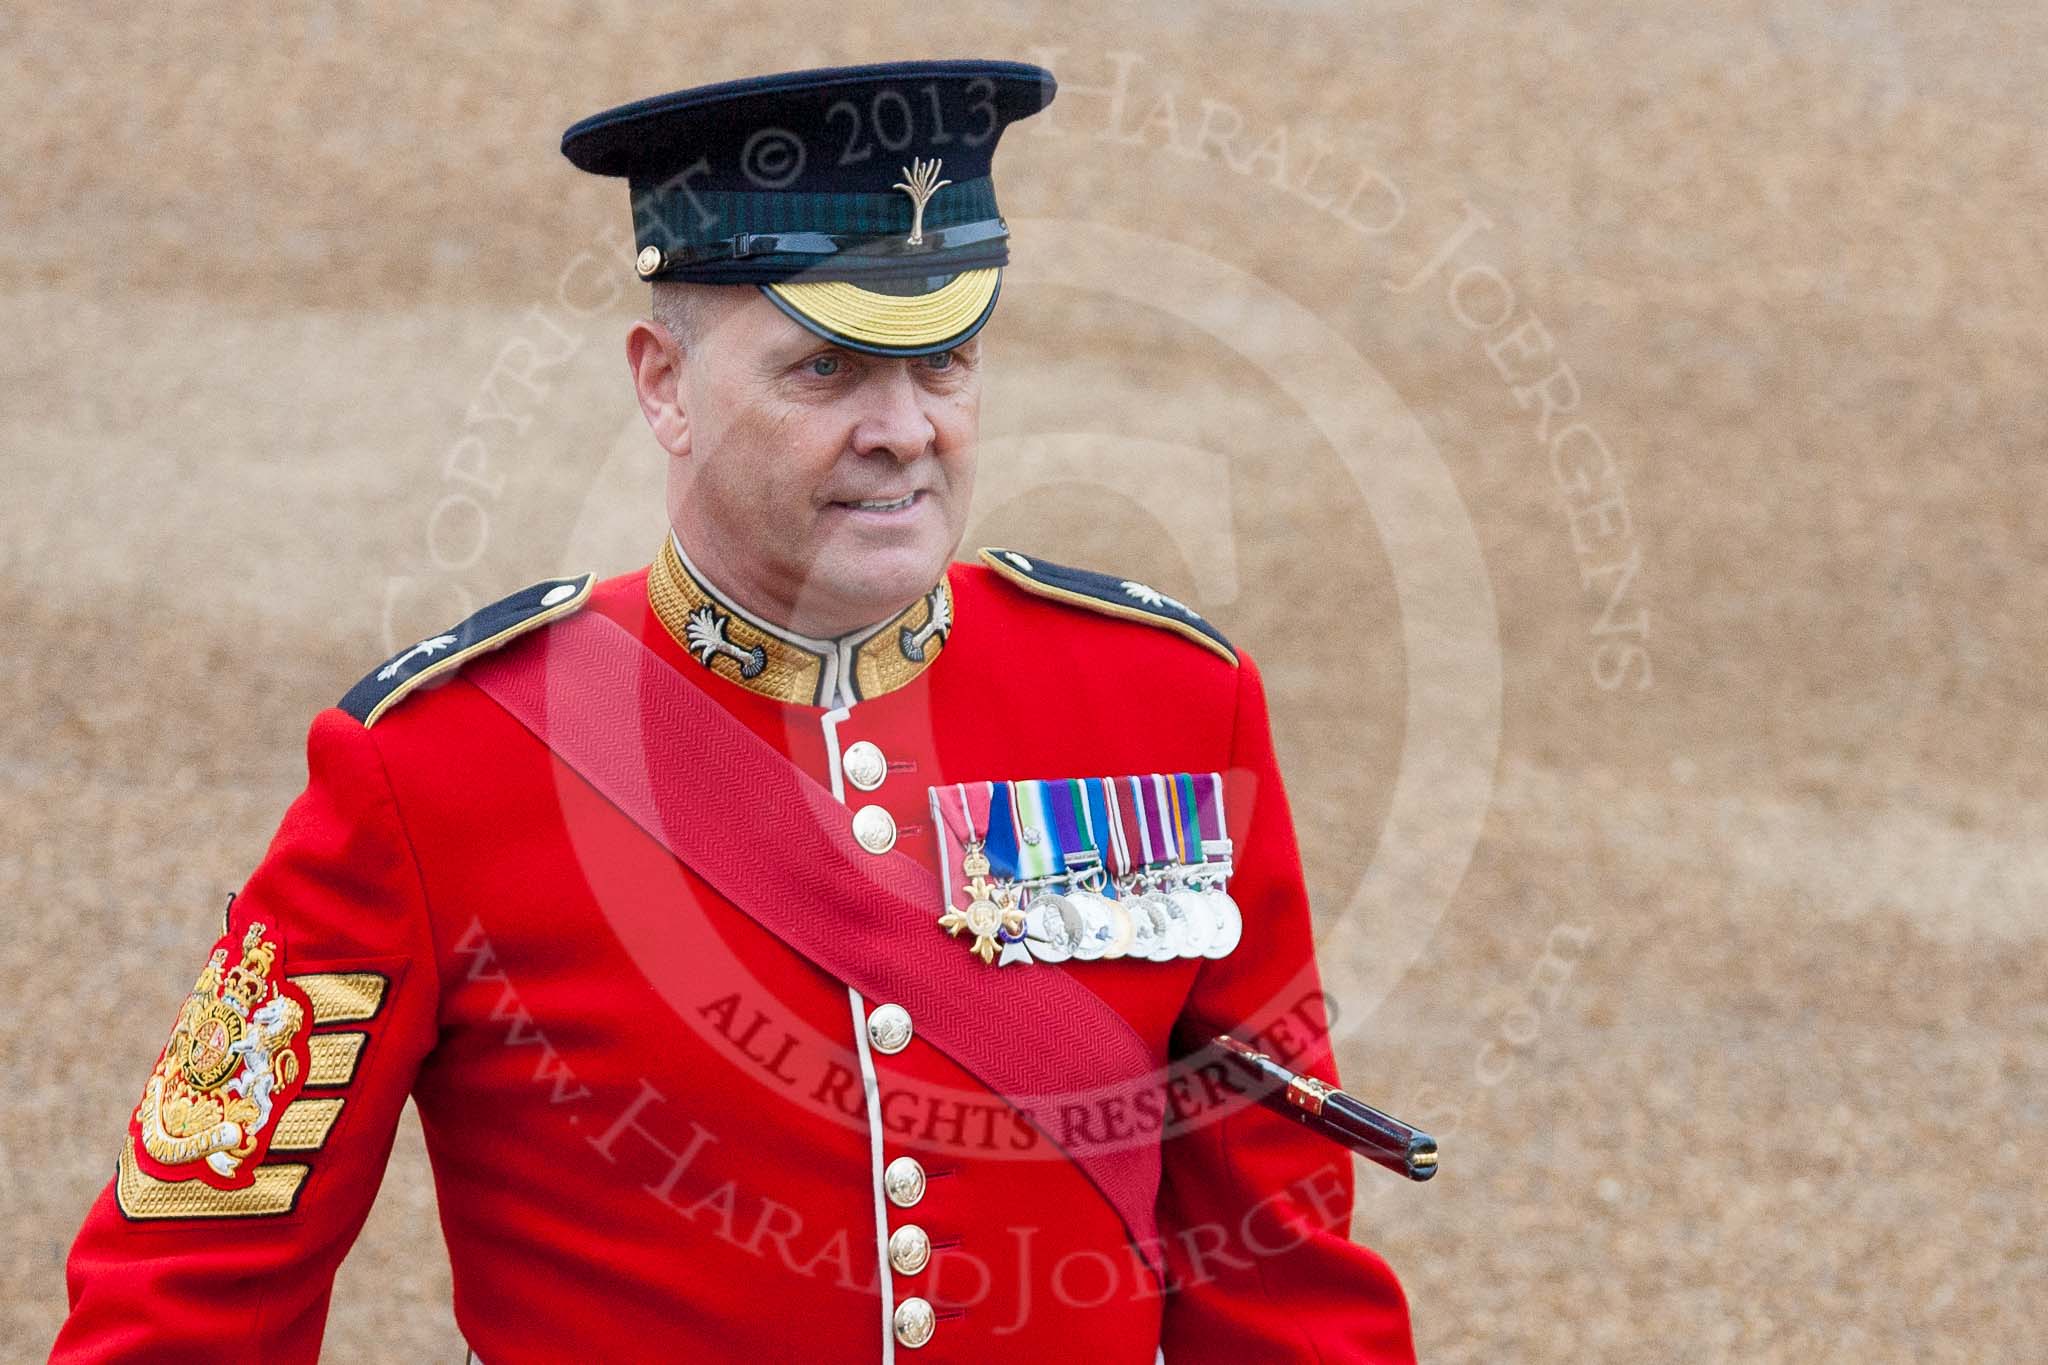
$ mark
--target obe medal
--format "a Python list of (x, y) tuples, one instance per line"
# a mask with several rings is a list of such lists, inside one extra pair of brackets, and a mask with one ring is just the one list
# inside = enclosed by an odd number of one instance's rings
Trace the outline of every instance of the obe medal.
[(1006, 929), (1014, 933), (1023, 927), (1024, 913), (1014, 906), (1012, 891), (989, 883), (990, 864), (980, 843), (968, 845), (962, 864), (971, 902), (965, 911), (950, 906), (939, 918), (939, 925), (955, 937), (963, 927), (973, 935), (972, 949), (986, 964), (995, 961), (997, 935)]

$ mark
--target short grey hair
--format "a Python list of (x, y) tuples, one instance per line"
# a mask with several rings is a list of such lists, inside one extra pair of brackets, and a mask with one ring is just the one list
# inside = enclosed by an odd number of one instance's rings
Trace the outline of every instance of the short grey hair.
[(719, 317), (721, 309), (733, 300), (729, 297), (740, 292), (732, 286), (699, 284), (675, 281), (657, 281), (652, 284), (651, 318), (667, 330), (679, 346), (686, 350), (694, 348)]

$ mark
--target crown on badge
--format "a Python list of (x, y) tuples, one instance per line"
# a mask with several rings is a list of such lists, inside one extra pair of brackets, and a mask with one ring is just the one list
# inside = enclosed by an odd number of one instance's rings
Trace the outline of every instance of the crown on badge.
[(252, 922), (243, 939), (241, 961), (225, 974), (219, 997), (245, 1014), (267, 996), (270, 986), (269, 975), (277, 953), (276, 945), (262, 941), (266, 926), (260, 922)]

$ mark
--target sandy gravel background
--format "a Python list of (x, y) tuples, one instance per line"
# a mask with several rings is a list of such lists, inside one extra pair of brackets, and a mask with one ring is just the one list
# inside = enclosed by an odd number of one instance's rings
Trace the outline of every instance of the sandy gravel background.
[[(765, 69), (919, 55), (1038, 56), (1067, 86), (1050, 118), (1012, 131), (998, 161), (1020, 244), (997, 324), (975, 537), (1141, 576), (1210, 613), (1266, 666), (1333, 982), (1352, 1011), (1342, 1061), (1357, 1089), (1443, 1132), (1447, 1173), (1418, 1189), (1364, 1169), (1357, 1232), (1403, 1273), (1425, 1356), (1439, 1360), (2023, 1360), (2043, 1357), (2048, 832), (2043, 646), (2048, 12), (2030, 0), (1356, 4), (899, 7), (393, 4), (224, 13), (216, 6), (38, 6), (0, 14), (0, 464), (6, 681), (0, 827), (6, 1103), (0, 1105), (0, 1356), (39, 1359), (62, 1314), (62, 1257), (219, 912), (303, 778), (303, 725), (388, 649), (542, 574), (643, 563), (657, 535), (656, 457), (631, 408), (618, 339), (636, 308), (617, 187), (577, 176), (553, 150), (566, 123), (621, 99)], [(460, 1357), (427, 1168), (410, 1116), (382, 1195), (334, 1294), (332, 1360)], [(1587, 432), (1615, 461), (1603, 484), (1561, 488), (1526, 384), (1563, 364)], [(1404, 287), (1463, 231), (1452, 263)]]

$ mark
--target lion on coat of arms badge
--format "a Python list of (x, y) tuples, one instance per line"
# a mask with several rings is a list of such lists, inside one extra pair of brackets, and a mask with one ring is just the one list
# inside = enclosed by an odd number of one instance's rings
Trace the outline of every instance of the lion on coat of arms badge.
[(185, 1002), (132, 1119), (138, 1160), (160, 1178), (179, 1180), (197, 1177), (223, 1190), (248, 1186), (275, 1130), (276, 1117), (300, 1090), (309, 1066), (306, 1032), (313, 1011), (304, 994), (284, 980), (278, 969), (279, 945), (266, 937), (266, 925), (251, 922), (240, 942), (240, 961), (229, 966), (233, 935), (224, 936), (213, 950)]

